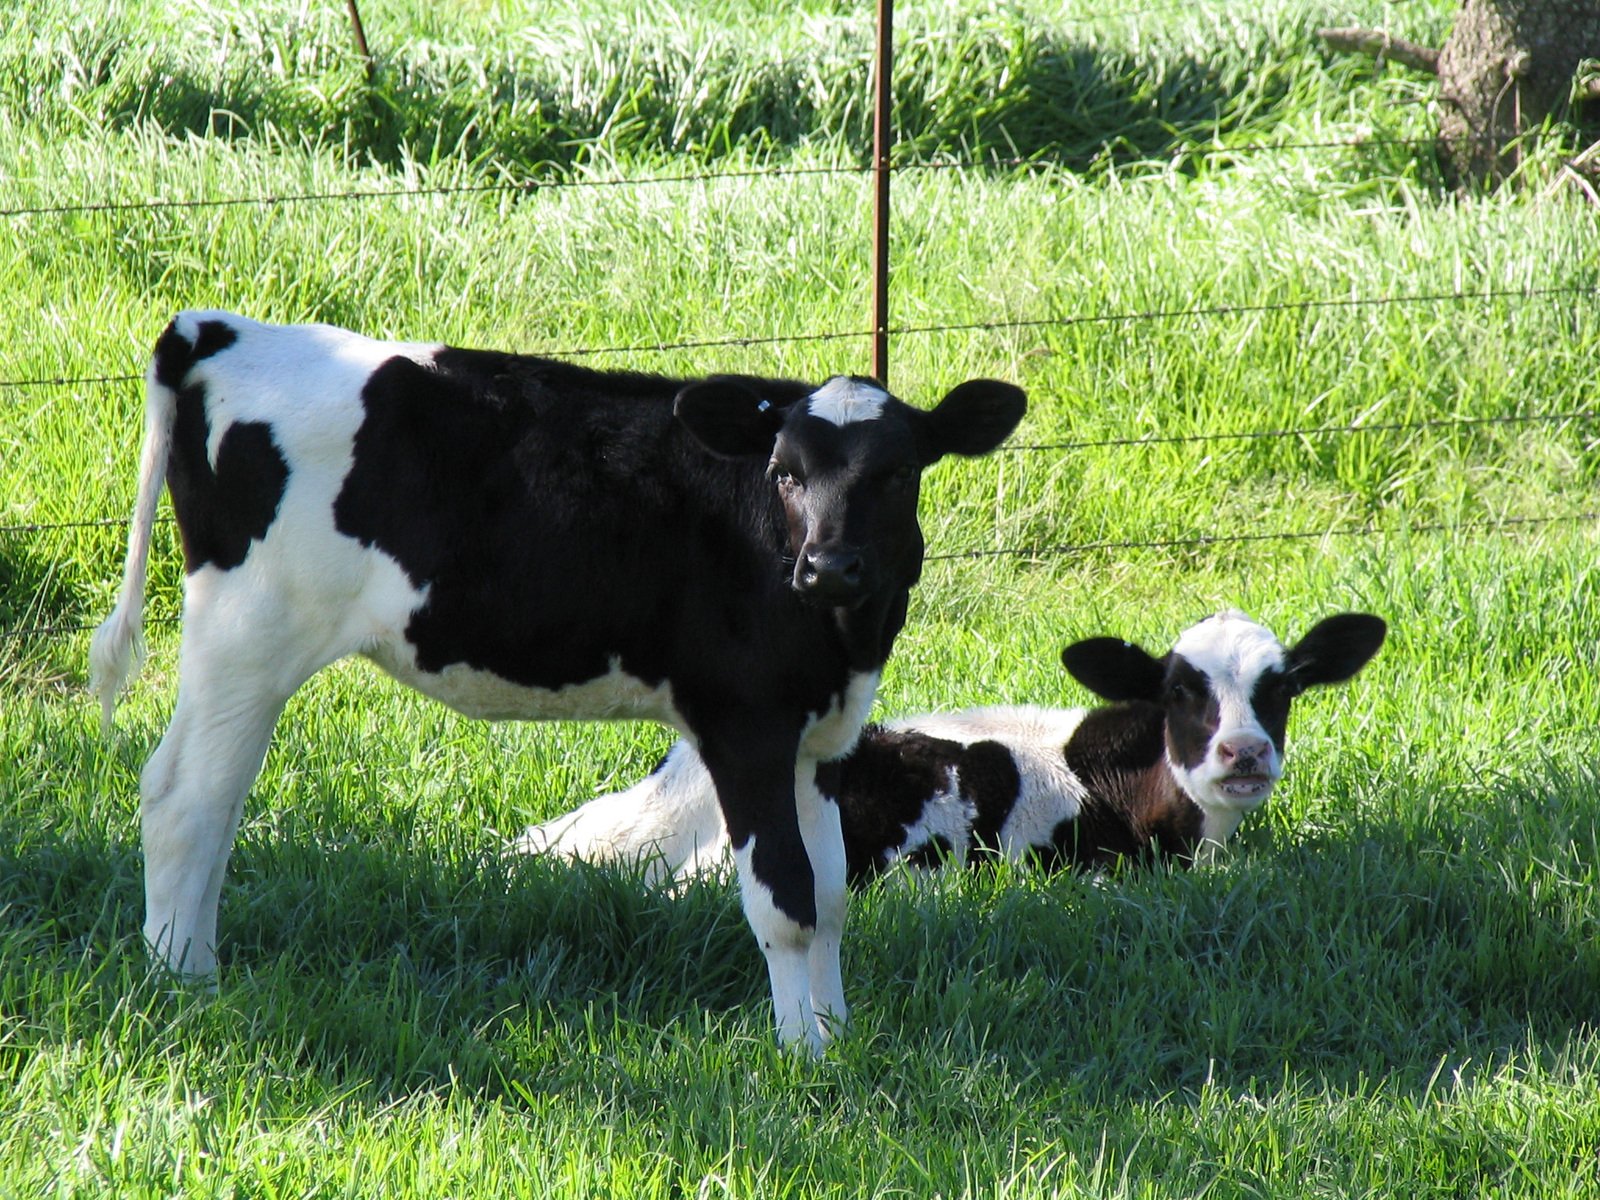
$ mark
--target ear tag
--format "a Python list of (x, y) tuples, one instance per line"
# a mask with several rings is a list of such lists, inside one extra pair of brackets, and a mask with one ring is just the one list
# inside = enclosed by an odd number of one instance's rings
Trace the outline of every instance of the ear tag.
[(758, 404), (757, 409), (758, 413), (764, 413), (771, 408), (770, 402), (763, 398)]

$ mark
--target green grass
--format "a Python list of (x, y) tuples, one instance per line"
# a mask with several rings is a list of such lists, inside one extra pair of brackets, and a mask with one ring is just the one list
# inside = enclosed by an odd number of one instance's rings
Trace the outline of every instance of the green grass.
[[(0, 1071), (0, 1196), (1582, 1196), (1600, 1193), (1597, 679), (1600, 585), (1594, 520), (1599, 464), (1591, 407), (1600, 340), (1592, 212), (1542, 184), (1499, 198), (1446, 197), (1426, 152), (1431, 92), (1399, 72), (1323, 55), (1314, 28), (1363, 21), (1436, 41), (1451, 7), (1214, 3), (1115, 14), (1026, 2), (902, 8), (894, 255), (892, 383), (920, 405), (974, 374), (1016, 379), (1032, 397), (1015, 449), (930, 471), (923, 508), (931, 559), (880, 695), (885, 714), (993, 701), (1086, 702), (1057, 662), (1065, 641), (1113, 632), (1158, 648), (1207, 610), (1239, 604), (1290, 638), (1339, 608), (1382, 613), (1392, 639), (1357, 681), (1298, 703), (1286, 783), (1217, 867), (1086, 879), (1001, 870), (885, 882), (855, 899), (843, 954), (855, 1028), (821, 1063), (781, 1053), (770, 1035), (766, 976), (727, 881), (664, 897), (624, 873), (505, 861), (505, 836), (639, 777), (670, 743), (656, 727), (475, 725), (353, 663), (330, 669), (294, 697), (246, 814), (222, 902), (223, 968), (215, 994), (173, 990), (141, 952), (136, 773), (163, 729), (175, 685), (176, 629), (157, 625), (149, 665), (104, 743), (83, 680), (86, 634), (15, 635), (98, 621), (120, 576), (122, 528), (130, 507), (142, 397), (133, 381), (0, 388)], [(865, 328), (869, 201), (864, 162), (870, 21), (856, 6), (733, 1), (631, 10), (620, 38), (588, 0), (553, 6), (363, 4), (380, 76), (368, 94), (339, 5), (120, 2), (89, 26), (58, 0), (27, 0), (0, 36), (0, 286), (8, 304), (0, 381), (134, 376), (173, 309), (218, 304), (270, 319), (334, 321), (375, 333), (553, 353), (737, 337), (753, 345), (587, 355), (598, 365), (819, 375), (867, 368), (867, 339), (760, 340)], [(89, 205), (476, 186), (536, 177), (579, 187), (149, 210)], [(170, 525), (158, 533), (152, 613), (176, 613), (180, 571)], [(1113, 446), (1096, 442), (1350, 425), (1369, 432)], [(612, 182), (773, 167), (788, 175), (674, 183)], [(1256, 144), (1364, 142), (1263, 153)]]
[[(23, 0), (17, 28), (39, 30), (0, 47), (1, 95), (51, 133), (153, 125), (171, 134), (254, 138), (269, 130), (394, 164), (462, 159), (514, 175), (621, 157), (717, 159), (732, 153), (782, 153), (800, 144), (826, 144), (864, 163), (872, 129), (868, 93), (874, 34), (871, 5), (681, 5), (466, 5), (447, 14), (412, 0), (367, 5), (364, 14), (375, 65), (370, 89), (341, 5), (269, 0), (251, 5), (108, 3), (102, 20), (63, 28), (57, 0)], [(1331, 62), (1313, 32), (1330, 19), (1396, 26), (1385, 6), (1370, 2), (1334, 7), (1294, 0), (1258, 5), (1134, 6), (1132, 16), (1027, 1), (975, 6), (943, 1), (902, 7), (897, 21), (895, 87), (903, 154), (909, 159), (963, 153), (1057, 159), (1080, 165), (1156, 155), (1190, 142), (1282, 131), (1285, 113), (1314, 99), (1320, 115), (1344, 119), (1353, 80), (1373, 73), (1360, 59)], [(1403, 15), (1397, 34), (1436, 40), (1446, 19), (1432, 5)], [(1390, 127), (1386, 108), (1405, 81), (1387, 78), (1360, 102), (1368, 118)]]

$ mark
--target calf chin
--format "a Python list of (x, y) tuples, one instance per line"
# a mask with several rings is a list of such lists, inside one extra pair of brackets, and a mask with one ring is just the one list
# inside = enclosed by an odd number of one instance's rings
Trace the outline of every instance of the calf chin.
[(1202, 782), (1190, 780), (1187, 789), (1204, 808), (1237, 811), (1241, 813), (1252, 811), (1266, 802), (1275, 789), (1278, 778), (1276, 774), (1249, 776), (1225, 775), (1214, 776)]

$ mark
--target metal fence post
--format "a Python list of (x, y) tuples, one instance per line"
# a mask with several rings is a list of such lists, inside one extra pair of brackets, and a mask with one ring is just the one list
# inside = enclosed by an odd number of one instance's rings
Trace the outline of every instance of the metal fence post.
[(373, 83), (375, 72), (375, 66), (366, 37), (362, 20), (356, 0), (347, 0), (347, 9), (352, 24), (354, 40), (358, 55), (362, 59), (369, 84)]
[(874, 186), (872, 290), (872, 374), (881, 384), (888, 385), (889, 298), (890, 149), (893, 135), (892, 124), (892, 0), (877, 0), (876, 93), (874, 119), (874, 151), (873, 170)]

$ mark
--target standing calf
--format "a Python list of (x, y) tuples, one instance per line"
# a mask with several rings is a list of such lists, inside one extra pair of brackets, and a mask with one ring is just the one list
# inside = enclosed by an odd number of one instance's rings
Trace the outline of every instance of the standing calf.
[[(966, 862), (975, 849), (1050, 866), (1093, 867), (1158, 851), (1188, 862), (1231, 837), (1244, 815), (1266, 801), (1281, 775), (1291, 699), (1308, 687), (1348, 680), (1378, 651), (1387, 630), (1381, 618), (1360, 613), (1325, 618), (1288, 650), (1263, 626), (1232, 610), (1206, 619), (1183, 633), (1163, 659), (1117, 638), (1095, 638), (1068, 646), (1061, 657), (1071, 676), (1114, 705), (1092, 709), (993, 707), (919, 716), (865, 729), (853, 753), (818, 769), (818, 785), (840, 808), (849, 880), (857, 884), (901, 861), (924, 863), (948, 856)], [(647, 872), (687, 877), (720, 862), (728, 841), (703, 764), (690, 745), (680, 741), (653, 774), (627, 791), (599, 798), (562, 817), (525, 831), (515, 848), (585, 859), (644, 860)]]
[(170, 490), (187, 566), (177, 702), (171, 725), (141, 774), (147, 941), (171, 968), (200, 975), (214, 969), (218, 896), (245, 800), (286, 700), (318, 669), (353, 653), (468, 716), (523, 719), (650, 718), (672, 725), (699, 750), (738, 865), (747, 917), (766, 957), (780, 1039), (820, 1047), (846, 1011), (838, 958), (847, 889), (837, 810), (815, 791), (816, 766), (854, 744), (921, 569), (924, 546), (916, 515), (921, 470), (948, 454), (978, 455), (997, 447), (1023, 415), (1024, 394), (1008, 384), (978, 380), (959, 385), (932, 411), (913, 410), (867, 379), (837, 377), (821, 385), (726, 375), (692, 382), (593, 370), (528, 356), (379, 341), (327, 326), (270, 326), (218, 311), (179, 314), (160, 338), (147, 373), (147, 424), (123, 593), (91, 644), (91, 676), (109, 726), (117, 694), (135, 666), (151, 528), (163, 481)]

